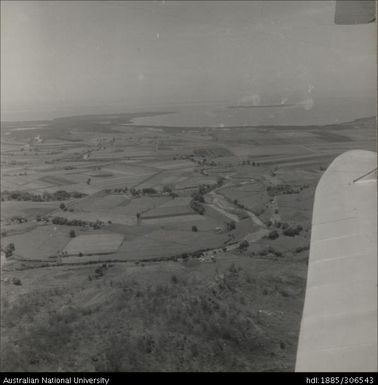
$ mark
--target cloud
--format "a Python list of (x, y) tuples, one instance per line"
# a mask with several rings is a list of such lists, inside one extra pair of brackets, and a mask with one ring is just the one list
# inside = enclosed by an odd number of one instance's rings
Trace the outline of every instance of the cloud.
[(239, 105), (246, 104), (250, 104), (254, 106), (259, 106), (261, 103), (261, 98), (259, 94), (257, 93), (252, 93), (254, 94), (247, 95), (241, 98), (238, 102)]
[(311, 97), (309, 97), (300, 102), (298, 104), (304, 108), (304, 109), (308, 111), (312, 109), (313, 108), (315, 103), (313, 98)]

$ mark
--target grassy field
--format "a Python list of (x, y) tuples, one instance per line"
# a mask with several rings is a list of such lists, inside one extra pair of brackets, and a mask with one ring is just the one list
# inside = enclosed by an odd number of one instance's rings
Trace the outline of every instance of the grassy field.
[(94, 234), (83, 234), (76, 237), (70, 240), (70, 241), (66, 246), (63, 251), (67, 252), (68, 255), (79, 255), (80, 253), (84, 255), (101, 254), (107, 254), (115, 252), (120, 246), (123, 240), (123, 236), (121, 234), (111, 233), (98, 233)]
[(191, 197), (181, 197), (179, 198), (173, 199), (157, 207), (147, 211), (142, 216), (143, 219), (151, 218), (156, 217), (167, 217), (179, 215), (192, 214), (196, 214), (190, 207), (190, 203)]
[(54, 210), (58, 207), (59, 203), (57, 202), (33, 202), (29, 201), (27, 202), (11, 201), (1, 202), (1, 216), (2, 220), (16, 216), (22, 216), (28, 218), (29, 220), (34, 219), (38, 215), (44, 215)]
[(252, 211), (257, 213), (263, 210), (264, 206), (266, 205), (270, 198), (266, 192), (266, 186), (262, 182), (250, 183), (239, 186), (231, 187), (225, 187), (218, 192), (232, 202), (236, 201), (243, 206)]
[(69, 184), (73, 184), (74, 182), (62, 177), (54, 175), (47, 175), (42, 177), (39, 179), (43, 182), (57, 186), (60, 186)]
[(159, 225), (162, 227), (167, 228), (166, 225), (171, 224), (174, 226), (178, 226), (178, 228), (184, 228), (179, 224), (184, 224), (186, 229), (190, 229), (189, 223), (197, 223), (201, 224), (205, 219), (203, 216), (185, 211), (184, 212), (172, 214), (171, 212), (165, 216), (160, 216), (162, 215), (152, 217), (148, 216), (146, 217), (142, 217), (142, 224), (153, 225)]
[(98, 209), (103, 210), (108, 210), (116, 207), (122, 204), (124, 207), (130, 200), (123, 195), (109, 194), (110, 195), (100, 194), (99, 195), (91, 196), (84, 199), (80, 200), (80, 202), (73, 202), (70, 206), (71, 208), (76, 209), (80, 211), (94, 211)]
[(277, 197), (278, 201), (279, 213), (281, 218), (283, 222), (295, 223), (296, 222), (303, 223), (303, 222), (307, 223), (311, 222), (313, 205), (314, 189), (308, 189), (303, 191), (299, 194), (285, 195)]
[(51, 256), (56, 256), (58, 252), (62, 250), (70, 240), (69, 233), (70, 228), (64, 226), (44, 225), (42, 226), (38, 226), (34, 229), (23, 234), (17, 235), (11, 235), (2, 239), (2, 244), (14, 243), (15, 247), (15, 251), (14, 254), (18, 257), (25, 259), (47, 259)]
[(157, 230), (129, 241), (126, 238), (118, 251), (115, 255), (118, 258), (128, 260), (149, 259), (162, 258), (192, 252), (201, 249), (216, 247), (222, 246), (224, 242), (227, 238), (222, 234), (218, 234), (214, 232), (193, 232), (190, 230), (186, 231), (162, 230)]
[(169, 160), (171, 161), (166, 161), (154, 162), (154, 167), (161, 169), (171, 170), (172, 169), (193, 169), (194, 167), (193, 163), (189, 161), (185, 160)]
[[(154, 221), (154, 223), (159, 225), (166, 230), (184, 230), (188, 231), (192, 229), (192, 226), (196, 226), (199, 231), (213, 231), (219, 226), (223, 225), (223, 223), (215, 220), (206, 215), (195, 215), (191, 216), (187, 215), (182, 217), (164, 218), (162, 222), (162, 218), (155, 219), (149, 221)], [(145, 220), (141, 223), (145, 224), (149, 220)]]

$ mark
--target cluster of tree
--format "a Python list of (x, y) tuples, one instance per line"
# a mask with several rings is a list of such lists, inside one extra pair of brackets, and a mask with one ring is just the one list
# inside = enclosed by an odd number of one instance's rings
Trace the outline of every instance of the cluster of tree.
[(173, 199), (174, 199), (179, 196), (170, 186), (166, 185), (164, 186), (163, 187), (162, 192), (163, 194), (167, 194)]
[(236, 223), (235, 221), (232, 221), (224, 223), (226, 224), (226, 230), (229, 232), (235, 229), (236, 227)]
[(180, 159), (185, 160), (185, 159), (187, 160), (194, 161), (194, 154), (183, 154), (181, 155), (177, 154), (171, 159), (176, 160)]
[(13, 277), (12, 282), (13, 284), (18, 286), (22, 285), (22, 281), (18, 278), (17, 277)]
[(198, 193), (202, 195), (204, 195), (212, 190), (216, 187), (216, 185), (202, 184), (201, 183), (198, 187)]
[(8, 191), (6, 190), (1, 193), (1, 200), (4, 201), (14, 200), (21, 201), (32, 201), (36, 202), (55, 201), (67, 200), (73, 198), (81, 198), (87, 196), (87, 194), (79, 192), (74, 191), (72, 192), (68, 192), (64, 190), (59, 190), (52, 193), (48, 192), (44, 192), (41, 194), (36, 194), (31, 192), (25, 191), (17, 191), (19, 190), (12, 191)]
[(241, 203), (240, 203), (236, 198), (233, 202), (234, 205), (241, 209), (246, 210), (249, 208), (247, 207)]
[[(125, 194), (129, 192), (134, 197), (139, 197), (143, 195), (155, 195), (161, 193), (154, 188), (149, 187), (140, 189), (124, 187), (125, 188), (122, 188), (106, 189), (105, 192), (109, 194), (112, 193), (125, 193)], [(161, 192), (167, 194), (173, 198), (177, 197), (178, 195), (179, 194), (175, 193), (171, 187), (167, 185), (166, 184), (163, 188)]]
[(15, 246), (14, 243), (9, 243), (4, 249), (5, 257), (8, 258), (12, 256), (15, 250)]
[(205, 207), (203, 205), (205, 202), (204, 196), (207, 192), (211, 191), (212, 187), (211, 185), (203, 184), (202, 184), (198, 186), (198, 190), (192, 193), (192, 199), (190, 203), (190, 207), (201, 215), (203, 215), (205, 211)]
[(151, 187), (145, 187), (147, 188), (142, 188), (142, 194), (145, 195), (151, 195), (158, 194), (158, 191), (155, 189)]
[(275, 240), (275, 239), (279, 238), (279, 234), (277, 230), (274, 230), (270, 231), (268, 235), (265, 237), (271, 240)]
[(267, 188), (267, 193), (271, 196), (281, 195), (294, 194), (300, 193), (302, 190), (309, 187), (307, 184), (299, 186), (295, 186), (295, 187), (288, 184), (277, 184), (279, 185), (269, 186)]
[(110, 189), (106, 189), (105, 192), (109, 194), (112, 193), (127, 193), (128, 191), (128, 187), (123, 187), (125, 188), (118, 188)]
[(49, 217), (45, 216), (38, 215), (36, 216), (36, 220), (37, 222), (41, 222), (48, 223), (50, 221)]
[(253, 252), (249, 255), (252, 256), (258, 255), (263, 256), (268, 256), (283, 257), (283, 255), (281, 251), (277, 250), (271, 246), (265, 248), (258, 252)]
[(194, 201), (201, 203), (204, 203), (205, 201), (204, 197), (200, 192), (196, 191), (192, 193), (192, 197)]
[(72, 209), (74, 208), (68, 208), (65, 203), (62, 202), (59, 206), (59, 208), (63, 211), (67, 211), (67, 210), (71, 212), (75, 211)]
[(51, 219), (52, 224), (62, 225), (73, 226), (88, 226), (93, 228), (94, 229), (99, 229), (105, 225), (105, 223), (99, 220), (97, 220), (94, 222), (87, 221), (78, 219), (70, 219), (63, 217), (56, 216)]
[(107, 264), (103, 264), (103, 265), (96, 268), (95, 271), (95, 279), (97, 279), (101, 278), (104, 274), (108, 267)]
[(164, 193), (172, 193), (173, 191), (172, 187), (168, 185), (164, 185), (162, 191)]
[(26, 217), (20, 216), (14, 216), (10, 218), (10, 222), (13, 223), (19, 224), (24, 223), (26, 223), (28, 221)]
[(133, 197), (139, 197), (143, 195), (149, 195), (158, 194), (158, 192), (156, 189), (149, 187), (141, 189), (131, 188), (130, 187), (130, 192)]
[(251, 160), (247, 159), (249, 160), (244, 160), (240, 163), (243, 165), (247, 165), (258, 166), (261, 165), (257, 162), (253, 161), (251, 163)]
[(201, 159), (194, 159), (194, 157), (189, 159), (194, 162), (200, 166), (210, 166), (212, 167), (217, 166), (217, 162), (216, 162), (213, 160), (209, 160), (205, 157), (204, 157)]
[[(281, 228), (282, 229), (282, 233), (287, 236), (292, 236), (299, 235), (303, 229), (304, 228), (300, 225), (294, 226), (295, 225), (290, 225), (286, 222), (282, 223), (280, 221), (276, 221), (276, 222), (269, 221), (267, 226), (271, 227), (273, 224), (277, 229)], [(278, 238), (279, 234), (277, 230), (272, 230), (267, 237), (267, 238), (271, 239), (275, 239)]]
[(205, 208), (198, 200), (192, 199), (191, 204), (190, 202), (190, 207), (199, 214), (202, 215), (205, 213)]
[(309, 245), (304, 245), (306, 246), (300, 246), (296, 247), (295, 252), (296, 253), (301, 253), (302, 251), (309, 250)]
[(219, 187), (223, 185), (226, 180), (227, 179), (221, 176), (220, 175), (217, 179), (216, 185), (218, 186), (216, 187)]
[(285, 236), (290, 236), (292, 237), (300, 234), (303, 229), (304, 228), (300, 225), (296, 225), (298, 226), (290, 226), (282, 231)]
[(238, 248), (240, 250), (244, 250), (248, 249), (249, 245), (249, 242), (246, 240), (244, 240), (240, 242)]
[(274, 225), (277, 228), (282, 228), (283, 230), (288, 228), (289, 226), (289, 224), (285, 222), (283, 223), (279, 221), (274, 221), (273, 223), (270, 219), (268, 222), (268, 227), (270, 227)]

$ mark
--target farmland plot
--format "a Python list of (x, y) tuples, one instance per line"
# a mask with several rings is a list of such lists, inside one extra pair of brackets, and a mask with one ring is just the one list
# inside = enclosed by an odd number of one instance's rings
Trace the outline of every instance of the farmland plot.
[(197, 175), (192, 175), (186, 179), (176, 183), (176, 187), (177, 189), (181, 189), (194, 188), (201, 184), (207, 184), (212, 185), (216, 183), (216, 177)]
[(68, 184), (72, 184), (75, 183), (75, 182), (65, 178), (60, 175), (46, 175), (38, 179), (48, 184), (59, 186)]
[(148, 187), (157, 188), (161, 188), (165, 185), (175, 185), (178, 183), (187, 179), (187, 176), (183, 175), (182, 171), (162, 171), (164, 172), (160, 172), (154, 176), (153, 176), (137, 186), (139, 188), (150, 188)]
[(115, 252), (119, 247), (123, 240), (123, 235), (114, 233), (104, 233), (100, 234), (96, 233), (97, 234), (86, 234), (80, 235), (72, 239), (63, 250), (69, 254), (67, 255), (78, 255), (81, 253), (85, 255), (98, 254), (106, 254)]
[(143, 218), (167, 217), (174, 216), (178, 216), (188, 214), (194, 214), (194, 211), (189, 207), (191, 199), (190, 197), (180, 197), (172, 200), (146, 212), (142, 217)]
[[(190, 222), (196, 222), (203, 221), (204, 217), (200, 215), (196, 214), (190, 214), (184, 213), (182, 214), (171, 215), (167, 216), (151, 217), (142, 218), (142, 224), (151, 225), (158, 225), (175, 224), (175, 226), (179, 224), (180, 223), (184, 223), (186, 224)], [(188, 229), (190, 228), (188, 225), (184, 228)]]
[(280, 195), (277, 198), (280, 216), (283, 222), (296, 223), (308, 222), (311, 221), (313, 204), (313, 198), (314, 190), (309, 188), (304, 190), (299, 194)]
[(209, 232), (175, 231), (158, 230), (137, 238), (130, 241), (125, 240), (116, 254), (118, 258), (127, 259), (150, 259), (173, 256), (178, 254), (191, 252), (202, 249), (222, 246), (226, 239), (225, 235)]
[(172, 198), (166, 197), (147, 197), (135, 198), (130, 200), (121, 195), (109, 194), (110, 195), (102, 196), (90, 197), (74, 204), (74, 212), (57, 210), (54, 214), (71, 220), (74, 219), (84, 220), (92, 222), (99, 220), (106, 223), (110, 222), (127, 225), (135, 225), (137, 221), (136, 214), (145, 212), (158, 206)]
[(144, 196), (144, 197), (132, 199), (129, 203), (125, 204), (126, 203), (120, 204), (117, 208), (118, 212), (123, 215), (129, 215), (134, 216), (138, 213), (144, 213), (157, 207), (171, 200), (171, 198), (165, 196), (157, 197), (152, 197)]
[(1, 184), (1, 190), (33, 190), (46, 188), (54, 186), (54, 183), (38, 180), (38, 174), (31, 174), (24, 176), (6, 176), (2, 177)]
[(222, 227), (225, 223), (216, 220), (206, 215), (185, 215), (187, 216), (179, 217), (159, 218), (148, 220), (143, 220), (141, 224), (156, 224), (160, 225), (166, 230), (183, 230), (187, 231), (192, 230), (192, 226), (196, 226), (198, 231), (214, 231), (218, 227)]
[[(146, 172), (146, 171), (139, 173), (132, 172), (128, 173), (124, 172), (114, 172), (109, 169), (103, 168), (100, 173), (94, 173), (94, 171), (88, 170), (82, 173), (74, 173), (70, 174), (70, 179), (74, 180), (77, 183), (86, 184), (99, 190), (104, 189), (120, 187), (133, 187), (134, 185), (139, 183), (152, 174), (151, 172)], [(108, 175), (105, 178), (104, 175)]]
[(218, 192), (225, 197), (230, 200), (235, 201), (235, 200), (252, 211), (260, 211), (269, 200), (269, 196), (266, 194), (264, 185), (260, 183), (254, 184), (247, 184), (237, 188), (233, 187), (226, 187)]
[(101, 195), (96, 195), (88, 197), (84, 199), (79, 202), (75, 202), (69, 205), (75, 209), (84, 211), (103, 210), (110, 209), (116, 207), (121, 204), (126, 205), (130, 200), (123, 195), (109, 194), (110, 195), (99, 194)]
[(63, 249), (70, 240), (69, 233), (70, 228), (64, 226), (45, 225), (47, 226), (39, 226), (29, 232), (18, 235), (12, 235), (5, 238), (6, 243), (14, 243), (15, 247), (15, 255), (25, 259), (37, 260), (46, 259), (51, 256), (56, 256), (59, 251)]
[(154, 167), (162, 169), (170, 170), (171, 169), (191, 169), (195, 168), (193, 162), (186, 160), (171, 160), (167, 161), (158, 161), (153, 163)]
[(9, 218), (15, 216), (34, 217), (37, 215), (44, 215), (53, 210), (57, 208), (58, 204), (57, 202), (35, 202), (27, 201), (29, 202), (9, 201), (5, 201), (7, 202), (2, 202), (1, 207), (1, 219)]

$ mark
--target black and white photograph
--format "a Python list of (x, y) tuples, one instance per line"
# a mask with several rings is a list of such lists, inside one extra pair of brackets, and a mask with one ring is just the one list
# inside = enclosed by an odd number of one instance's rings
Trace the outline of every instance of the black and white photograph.
[[(375, 0), (185, 1), (19, 1), (1, 0), (1, 258), (0, 369), (7, 383), (86, 383), (107, 384), (110, 378), (95, 376), (100, 373), (190, 372), (301, 373), (377, 373), (377, 32)], [(26, 373), (86, 373), (94, 377), (54, 378), (47, 382)], [(313, 377), (302, 383), (335, 384), (363, 384), (339, 377), (327, 383)], [(357, 377), (372, 385), (376, 377)]]

